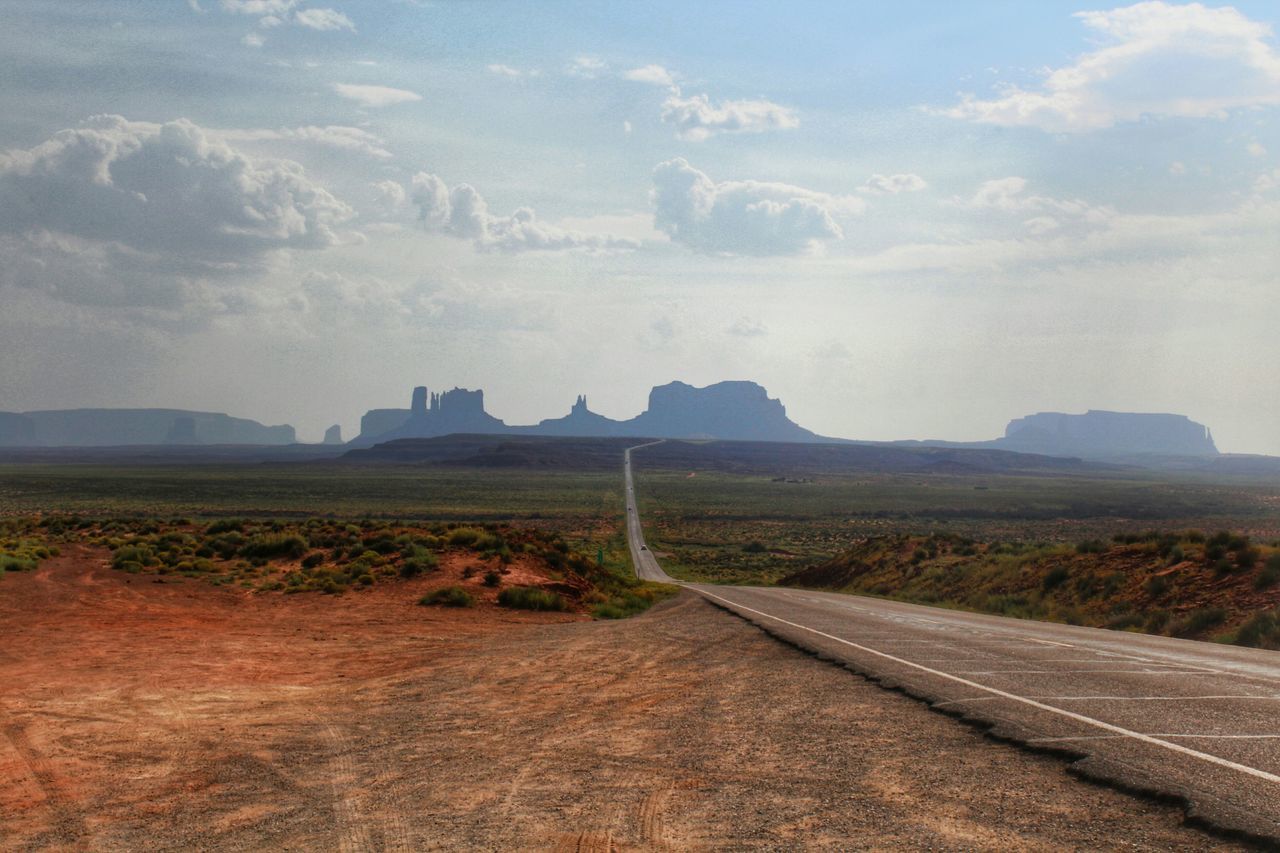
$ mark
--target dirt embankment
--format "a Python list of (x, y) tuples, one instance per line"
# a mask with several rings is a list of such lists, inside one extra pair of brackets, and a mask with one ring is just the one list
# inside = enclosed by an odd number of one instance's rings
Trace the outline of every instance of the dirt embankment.
[(4, 577), (0, 602), (0, 848), (180, 849), (671, 848), (878, 847), (960, 849), (1209, 849), (1217, 844), (1180, 824), (1177, 811), (1075, 781), (1055, 762), (1007, 748), (905, 699), (797, 652), (686, 594), (632, 621), (590, 622), (562, 614), (418, 607), (414, 602), (435, 580), (416, 579), (346, 595), (256, 595), (195, 581), (155, 584), (146, 575), (125, 575), (71, 547), (33, 572)]

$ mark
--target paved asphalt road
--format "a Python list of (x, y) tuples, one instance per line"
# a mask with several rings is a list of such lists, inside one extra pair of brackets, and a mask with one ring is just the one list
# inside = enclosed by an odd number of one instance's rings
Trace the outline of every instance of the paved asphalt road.
[[(1080, 760), (1073, 766), (1082, 774), (1139, 790), (1180, 797), (1189, 803), (1191, 815), (1219, 828), (1243, 832), (1280, 849), (1280, 653), (1167, 638), (968, 613), (848, 595), (773, 588), (681, 584), (789, 642), (842, 663), (853, 670), (927, 700), (938, 710), (991, 725), (994, 735)], [(638, 577), (674, 583), (645, 546), (635, 496), (629, 449), (624, 463), (629, 543)]]

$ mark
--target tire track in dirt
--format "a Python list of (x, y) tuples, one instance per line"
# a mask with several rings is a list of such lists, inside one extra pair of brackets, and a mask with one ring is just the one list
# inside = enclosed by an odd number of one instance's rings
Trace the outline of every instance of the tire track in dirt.
[(372, 838), (358, 806), (351, 794), (357, 781), (357, 771), (352, 757), (353, 748), (349, 738), (331, 723), (324, 723), (321, 729), (330, 754), (329, 780), (332, 792), (332, 802), (337, 834), (337, 849), (345, 853), (373, 850)]
[(17, 758), (18, 768), (42, 795), (44, 805), (50, 816), (50, 827), (62, 841), (73, 841), (86, 844), (90, 839), (90, 832), (82, 814), (74, 804), (67, 785), (57, 774), (51, 761), (34, 747), (27, 735), (25, 727), (17, 722), (6, 722), (0, 729), (9, 752)]
[(639, 807), (638, 816), (640, 827), (640, 835), (643, 841), (650, 845), (659, 849), (666, 849), (668, 844), (665, 838), (664, 813), (667, 802), (674, 790), (674, 786), (666, 786), (653, 790), (645, 796)]
[(577, 834), (563, 837), (559, 843), (551, 848), (556, 853), (612, 853), (617, 849), (611, 832), (607, 830), (588, 830)]
[(380, 850), (406, 853), (418, 849), (414, 843), (400, 786), (396, 784), (396, 777), (389, 773), (382, 773), (375, 781), (374, 788), (382, 792), (379, 810)]

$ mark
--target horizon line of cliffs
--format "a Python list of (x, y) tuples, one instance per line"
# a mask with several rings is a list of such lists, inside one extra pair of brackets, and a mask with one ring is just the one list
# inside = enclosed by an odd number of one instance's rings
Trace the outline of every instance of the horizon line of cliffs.
[[(819, 435), (791, 421), (782, 403), (753, 381), (724, 381), (700, 388), (678, 381), (651, 388), (647, 409), (631, 419), (614, 420), (591, 411), (585, 396), (579, 395), (567, 415), (526, 426), (510, 425), (484, 411), (484, 391), (457, 388), (437, 393), (422, 385), (413, 390), (408, 408), (373, 408), (362, 416), (360, 434), (344, 446), (358, 448), (403, 438), (428, 438), (460, 433), (596, 437), (653, 437), (798, 442), (849, 442)], [(221, 414), (170, 409), (72, 409), (0, 414), (0, 446), (23, 447), (161, 445), (286, 445), (298, 443), (292, 425), (266, 426), (256, 421)], [(996, 449), (1045, 455), (1096, 458), (1147, 455), (1212, 457), (1219, 455), (1209, 429), (1183, 415), (1125, 413), (1091, 410), (1083, 414), (1043, 412), (1012, 420), (1001, 438), (980, 442), (916, 441), (874, 442), (901, 445)], [(343, 445), (339, 426), (327, 429), (323, 444)]]

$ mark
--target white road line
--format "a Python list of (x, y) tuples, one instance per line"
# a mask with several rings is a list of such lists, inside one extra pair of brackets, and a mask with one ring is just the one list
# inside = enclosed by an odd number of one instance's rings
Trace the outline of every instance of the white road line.
[[(963, 617), (973, 615), (963, 611), (954, 611), (958, 619), (953, 622), (940, 622), (936, 623), (980, 637), (990, 637), (991, 641), (1006, 645), (1012, 640), (1081, 649), (1097, 654), (1156, 664), (1181, 666), (1223, 676), (1275, 684), (1274, 678), (1231, 670), (1225, 670), (1193, 663), (1165, 664), (1155, 658), (1096, 648), (1086, 644), (1072, 644), (1027, 637), (1005, 632), (1002, 628), (983, 627), (966, 622)], [(877, 618), (893, 621), (922, 618), (904, 614), (887, 614), (876, 610), (812, 595), (794, 594), (796, 598), (818, 604), (823, 604), (859, 612)]]
[(1140, 733), (1077, 713), (1040, 702), (921, 665), (770, 614), (751, 608), (702, 589), (697, 589), (702, 594), (731, 606), (822, 637), (924, 672), (937, 677), (955, 682), (1111, 732), (1245, 774), (1276, 784), (1280, 784), (1280, 776), (1156, 737)]
[[(1049, 696), (1031, 696), (1025, 698), (1053, 701), (1197, 701), (1220, 700), (1247, 700), (1280, 701), (1280, 696), (1232, 695), (1155, 696), (1124, 696), (1090, 695), (1078, 696), (1053, 695)], [(1003, 697), (996, 696), (985, 696), (951, 700), (935, 704), (939, 706), (976, 702), (997, 701)]]
[[(1171, 738), (1243, 740), (1280, 739), (1280, 734), (1196, 734), (1174, 733), (1152, 733), (1146, 737)], [(1042, 743), (1076, 741), (1087, 741), (1117, 739), (1122, 739), (1122, 735), (1100, 735), (1098, 736), (1072, 736), (1041, 738), (1028, 741), (1028, 743)]]
[(1193, 670), (1178, 670), (1174, 669), (1152, 670), (1112, 669), (1055, 669), (1051, 670), (1035, 669), (1011, 669), (1006, 670), (956, 671), (962, 675), (978, 675), (1041, 674), (1049, 675), (1058, 674), (1117, 674), (1140, 675), (1211, 675), (1215, 673)]

